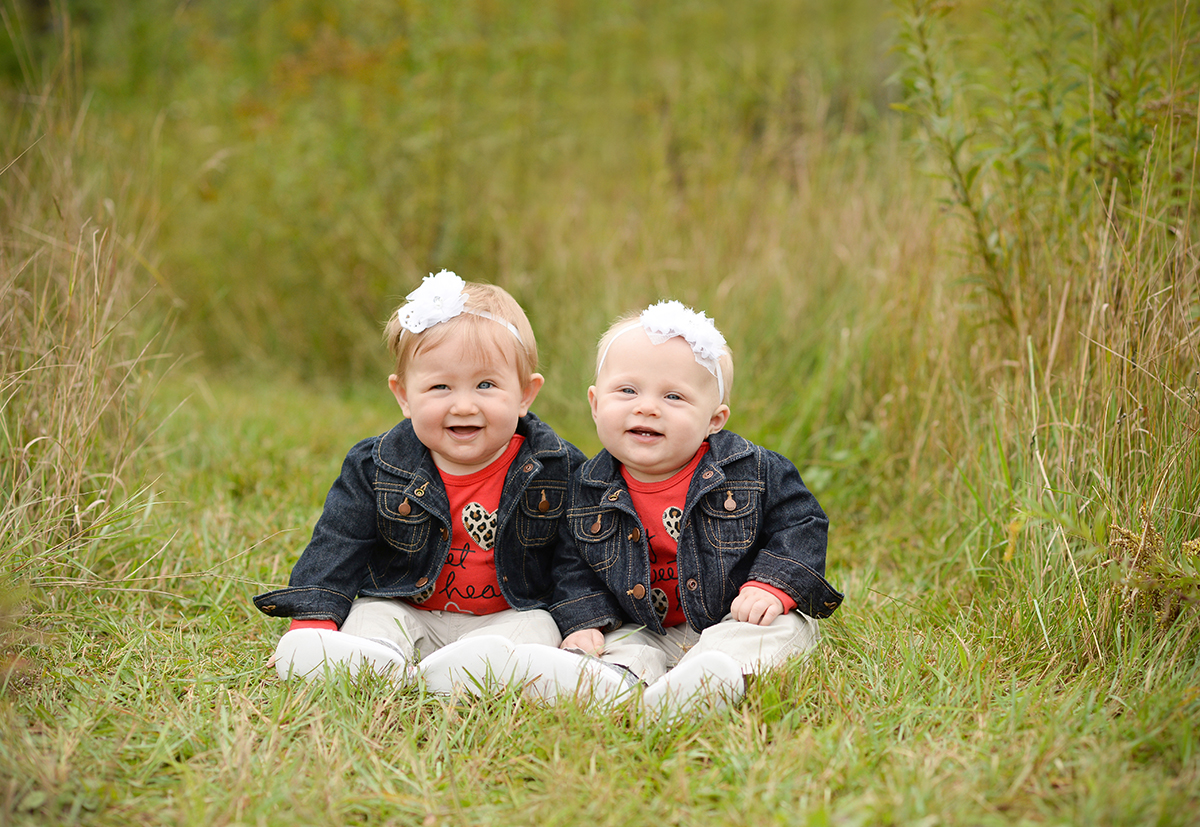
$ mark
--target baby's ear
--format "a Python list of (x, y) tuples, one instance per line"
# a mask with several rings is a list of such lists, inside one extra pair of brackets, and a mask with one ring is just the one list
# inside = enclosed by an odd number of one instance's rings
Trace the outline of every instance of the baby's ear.
[(389, 376), (388, 381), (389, 388), (402, 410), (405, 417), (409, 417), (406, 389), (403, 384), (395, 374)]
[(709, 433), (710, 435), (723, 429), (730, 415), (730, 408), (726, 405), (722, 404), (715, 411), (710, 420), (710, 426)]
[(532, 373), (522, 393), (520, 415), (525, 415), (529, 410), (545, 382), (543, 375), (536, 373)]

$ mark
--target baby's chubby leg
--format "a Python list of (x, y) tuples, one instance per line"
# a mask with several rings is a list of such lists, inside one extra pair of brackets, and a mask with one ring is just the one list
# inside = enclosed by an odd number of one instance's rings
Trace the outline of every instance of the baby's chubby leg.
[(330, 668), (340, 664), (354, 674), (366, 668), (400, 682), (410, 681), (412, 677), (410, 664), (413, 658), (415, 642), (422, 634), (418, 618), (409, 615), (414, 610), (398, 601), (374, 598), (360, 598), (354, 602), (345, 623), (338, 631), (309, 628), (293, 629), (283, 635), (276, 648), (273, 661), (280, 678), (303, 677), (306, 681), (323, 677)]
[(521, 611), (510, 609), (483, 616), (453, 615), (442, 613), (448, 642), (422, 658), (419, 669), (428, 689), (439, 694), (449, 694), (457, 689), (477, 696), (491, 692), (522, 680), (523, 674), (517, 674), (519, 662), (514, 655), (517, 650), (527, 648), (556, 652), (561, 638), (556, 624), (550, 614), (543, 610)]
[(650, 684), (662, 677), (672, 665), (682, 657), (687, 647), (687, 628), (669, 628), (666, 635), (660, 635), (639, 627), (623, 627), (604, 635), (604, 649), (600, 658), (606, 662), (623, 666), (644, 682)]
[(794, 611), (778, 617), (766, 626), (738, 621), (729, 615), (720, 623), (703, 631), (699, 639), (669, 672), (649, 686), (642, 698), (648, 714), (668, 720), (700, 707), (714, 709), (739, 700), (745, 692), (744, 675), (756, 673), (780, 664), (790, 657), (805, 654), (815, 647), (818, 635), (817, 621)]
[(662, 636), (632, 627), (604, 635), (604, 646), (599, 656), (576, 649), (562, 649), (526, 644), (517, 646), (514, 651), (514, 676), (524, 682), (524, 693), (527, 697), (547, 703), (556, 703), (565, 698), (604, 707), (616, 706), (633, 697), (641, 683), (639, 678), (646, 674), (662, 674), (671, 655), (662, 648), (673, 649), (676, 657), (681, 649)]
[(707, 651), (681, 662), (648, 687), (643, 694), (643, 705), (648, 716), (664, 720), (672, 720), (697, 709), (716, 710), (740, 700), (745, 690), (745, 682), (741, 666), (734, 658), (720, 651)]
[(515, 647), (513, 655), (514, 678), (521, 681), (524, 695), (528, 698), (552, 704), (564, 698), (573, 698), (580, 702), (604, 706), (618, 705), (629, 698), (640, 684), (637, 678), (625, 668), (577, 650), (567, 650), (531, 644), (523, 644)]
[(778, 666), (791, 657), (804, 655), (814, 650), (819, 638), (818, 621), (796, 610), (777, 617), (771, 624), (764, 626), (738, 621), (729, 614), (719, 623), (704, 630), (696, 643), (680, 661), (680, 665), (706, 652), (720, 652), (733, 658), (742, 668), (743, 674), (753, 674)]
[(537, 609), (520, 611), (511, 609), (477, 617), (464, 618), (459, 640), (482, 635), (493, 635), (505, 638), (514, 645), (527, 644), (535, 644), (552, 647), (557, 647), (561, 641), (561, 636), (557, 625), (548, 611)]
[(300, 677), (308, 681), (324, 677), (329, 670), (342, 665), (355, 675), (366, 669), (400, 682), (406, 682), (412, 678), (408, 661), (400, 647), (388, 640), (363, 638), (338, 631), (308, 628), (290, 630), (282, 636), (276, 648), (273, 660), (277, 673), (281, 679)]

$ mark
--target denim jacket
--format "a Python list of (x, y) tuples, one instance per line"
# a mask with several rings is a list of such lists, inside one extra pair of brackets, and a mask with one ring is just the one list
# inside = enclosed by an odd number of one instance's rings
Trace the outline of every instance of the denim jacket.
[[(719, 622), (728, 614), (741, 586), (748, 581), (762, 582), (786, 593), (796, 601), (798, 610), (814, 618), (829, 617), (844, 599), (824, 578), (828, 522), (826, 516), (790, 461), (731, 432), (720, 431), (708, 437), (709, 447), (692, 477), (682, 515), (677, 554), (680, 601), (689, 625), (698, 632)], [(610, 631), (625, 623), (636, 623), (661, 634), (665, 632), (652, 603), (647, 533), (634, 509), (617, 460), (603, 450), (573, 476), (567, 513), (559, 529), (563, 539), (554, 559), (555, 598), (550, 610), (564, 636), (590, 627)]]
[[(385, 434), (359, 442), (350, 451), (328, 495), (310, 542), (291, 572), (289, 587), (255, 596), (255, 605), (267, 615), (344, 622), (356, 596), (393, 598), (417, 595), (435, 581), (448, 558), (451, 542), (451, 520), (447, 495), (431, 454), (417, 438), (410, 421), (405, 419)], [(517, 609), (546, 608), (552, 595), (550, 568), (571, 475), (586, 457), (531, 413), (520, 418), (516, 432), (526, 437), (506, 474), (499, 505), (494, 559), (501, 591), (510, 605)]]

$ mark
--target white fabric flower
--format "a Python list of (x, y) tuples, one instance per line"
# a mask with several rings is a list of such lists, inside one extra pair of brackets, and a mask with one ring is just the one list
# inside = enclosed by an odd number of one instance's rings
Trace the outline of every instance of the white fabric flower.
[(411, 333), (419, 333), (431, 326), (450, 320), (464, 312), (467, 298), (464, 292), (465, 282), (453, 272), (443, 270), (436, 274), (432, 274), (424, 278), (420, 286), (406, 296), (407, 303), (397, 311), (402, 326)]
[(640, 314), (640, 322), (651, 342), (657, 345), (677, 336), (685, 339), (691, 347), (697, 362), (716, 377), (720, 394), (724, 394), (723, 379), (719, 361), (727, 342), (713, 322), (702, 312), (694, 311), (676, 300), (664, 300), (647, 308)]
[(722, 354), (726, 341), (714, 324), (704, 313), (695, 311), (675, 300), (668, 300), (652, 305), (642, 312), (640, 321), (647, 334), (657, 345), (675, 336), (683, 337), (691, 346), (698, 360), (718, 360)]
[[(725, 350), (726, 341), (713, 322), (704, 313), (695, 311), (675, 300), (664, 300), (645, 309), (638, 318), (641, 327), (653, 345), (659, 345), (676, 336), (683, 338), (692, 349), (696, 361), (716, 378), (719, 396), (724, 399), (725, 391), (720, 359)], [(613, 334), (598, 361), (596, 372), (598, 376), (615, 339), (628, 330), (635, 329), (638, 325), (631, 324), (622, 327)]]

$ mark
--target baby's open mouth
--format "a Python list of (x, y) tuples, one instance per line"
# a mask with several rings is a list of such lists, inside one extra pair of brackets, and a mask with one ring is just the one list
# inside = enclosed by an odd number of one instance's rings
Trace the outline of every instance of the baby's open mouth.
[(453, 426), (448, 429), (457, 436), (470, 436), (482, 429), (478, 426)]
[(630, 433), (636, 436), (648, 437), (661, 436), (661, 433), (653, 430), (641, 428), (630, 429)]

